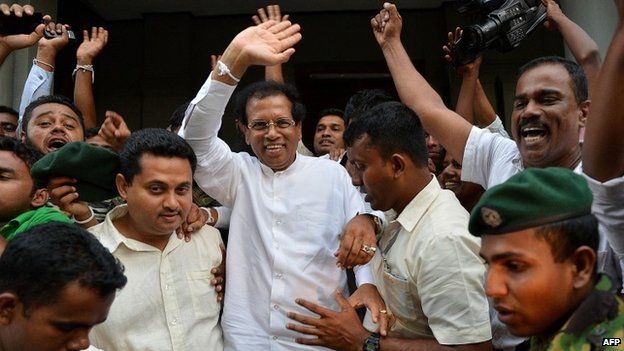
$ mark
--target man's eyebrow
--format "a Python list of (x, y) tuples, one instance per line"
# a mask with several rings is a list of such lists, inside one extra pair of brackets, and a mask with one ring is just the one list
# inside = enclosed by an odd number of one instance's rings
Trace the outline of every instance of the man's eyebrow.
[[(50, 111), (45, 111), (39, 114), (32, 119), (37, 119), (37, 118), (46, 116), (46, 115), (54, 113), (56, 111), (48, 110)], [(62, 112), (59, 112), (62, 116), (70, 118), (76, 120), (78, 123), (79, 121), (78, 117)]]
[(481, 253), (479, 255), (485, 260), (489, 262), (492, 262), (504, 260), (512, 258), (522, 257), (523, 256), (521, 253), (510, 251), (511, 252), (506, 252), (499, 254), (494, 255), (489, 259)]
[(2, 167), (0, 167), (0, 173), (15, 173), (15, 170), (10, 168)]

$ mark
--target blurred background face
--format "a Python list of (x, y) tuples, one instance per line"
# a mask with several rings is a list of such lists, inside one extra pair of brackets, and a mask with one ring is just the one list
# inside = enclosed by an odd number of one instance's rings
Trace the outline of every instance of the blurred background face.
[(343, 135), (345, 128), (344, 120), (340, 116), (332, 115), (328, 115), (322, 117), (317, 124), (314, 139), (314, 150), (317, 156), (320, 156), (328, 153), (333, 149), (345, 149), (344, 144)]
[(18, 121), (18, 117), (14, 115), (4, 112), (0, 112), (0, 137), (4, 136), (9, 137), (16, 138), (16, 130)]
[(29, 173), (29, 169), (25, 163), (13, 153), (8, 151), (0, 151), (0, 223), (6, 223), (20, 214), (29, 210), (31, 205), (31, 201), (34, 188), (34, 183)]
[(462, 169), (462, 165), (457, 162), (447, 153), (444, 162), (444, 168), (437, 178), (442, 188), (453, 191), (455, 195), (463, 207), (470, 213), (472, 209), (476, 204), (485, 190), (478, 184), (467, 182), (461, 180)]

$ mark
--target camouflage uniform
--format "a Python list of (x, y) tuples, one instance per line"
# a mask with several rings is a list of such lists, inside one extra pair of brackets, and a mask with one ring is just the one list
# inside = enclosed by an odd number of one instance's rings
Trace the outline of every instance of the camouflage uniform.
[(546, 339), (531, 338), (531, 351), (562, 351), (566, 350), (577, 351), (603, 350), (607, 351), (616, 350), (624, 351), (624, 346), (603, 346), (603, 338), (624, 338), (624, 302), (615, 295), (616, 289), (610, 278), (602, 274), (598, 283), (592, 292), (581, 304), (561, 329), (553, 336)]

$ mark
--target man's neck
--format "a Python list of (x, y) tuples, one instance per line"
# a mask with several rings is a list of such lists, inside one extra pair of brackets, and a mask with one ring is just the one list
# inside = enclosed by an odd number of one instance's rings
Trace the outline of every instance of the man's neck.
[(401, 213), (407, 206), (431, 181), (433, 177), (428, 169), (429, 168), (418, 168), (411, 174), (406, 174), (406, 179), (410, 179), (400, 188), (402, 196), (395, 204), (392, 208), (397, 214), (398, 217)]
[(164, 250), (168, 243), (171, 235), (144, 234), (128, 212), (122, 216), (112, 221), (114, 226), (124, 237), (138, 241), (154, 247), (162, 251)]
[(565, 168), (573, 170), (580, 164), (582, 157), (580, 146), (576, 147), (568, 153), (551, 163), (543, 165), (539, 164), (534, 165), (523, 161), (525, 168), (530, 168), (532, 167), (537, 168), (554, 167), (558, 167)]

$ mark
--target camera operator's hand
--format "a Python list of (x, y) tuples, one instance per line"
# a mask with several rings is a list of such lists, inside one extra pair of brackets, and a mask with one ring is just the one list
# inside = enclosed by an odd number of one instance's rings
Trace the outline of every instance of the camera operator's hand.
[(557, 29), (560, 20), (566, 17), (562, 11), (559, 5), (556, 1), (552, 0), (542, 0), (542, 4), (546, 7), (547, 11), (547, 19), (544, 25), (547, 29), (552, 30)]
[(374, 35), (379, 45), (383, 48), (388, 43), (394, 41), (400, 41), (400, 37), (402, 25), (402, 19), (395, 5), (387, 2), (383, 4), (383, 9), (375, 17), (370, 20)]
[[(51, 21), (51, 17), (47, 15), (43, 16), (44, 23), (36, 27), (35, 31), (29, 34), (22, 34), (2, 36), (0, 34), (0, 64), (6, 56), (12, 52), (12, 51), (32, 46), (39, 41), (39, 39), (43, 37), (43, 33), (47, 24)], [(4, 16), (11, 16), (13, 14), (19, 18), (26, 16), (32, 16), (34, 13), (34, 8), (30, 5), (25, 5), (23, 6), (16, 4), (9, 5), (4, 3), (0, 5), (0, 10)]]
[[(454, 32), (448, 32), (448, 40), (446, 44), (442, 48), (445, 54), (444, 59), (452, 64), (453, 60), (452, 52), (454, 47), (461, 37), (463, 33), (462, 29), (457, 27)], [(476, 60), (467, 64), (460, 66), (456, 67), (457, 73), (463, 77), (470, 75), (474, 75), (478, 76), (480, 66), (482, 62), (482, 57), (483, 56), (479, 55)]]
[(54, 38), (50, 39), (43, 37), (39, 40), (36, 59), (40, 62), (39, 66), (43, 69), (49, 71), (53, 71), (57, 54), (68, 44), (69, 40), (68, 30), (71, 29), (69, 25), (51, 22), (49, 22), (45, 29), (49, 32), (54, 32), (58, 35)]
[(90, 36), (88, 30), (83, 30), (83, 40), (76, 53), (77, 63), (80, 65), (91, 65), (96, 57), (97, 57), (107, 44), (108, 40), (108, 31), (101, 27), (92, 27)]

